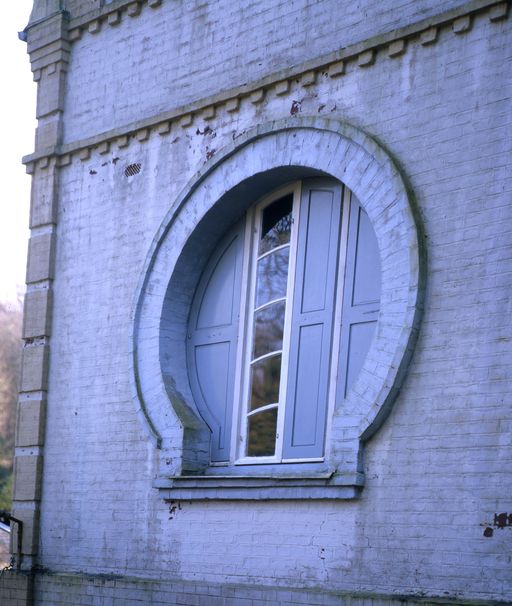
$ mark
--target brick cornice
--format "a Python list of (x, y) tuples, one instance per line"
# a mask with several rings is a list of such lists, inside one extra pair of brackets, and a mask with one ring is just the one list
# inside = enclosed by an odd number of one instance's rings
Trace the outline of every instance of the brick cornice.
[[(118, 25), (124, 16), (135, 17), (139, 16), (145, 6), (155, 8), (160, 6), (165, 0), (114, 0), (107, 5), (90, 11), (82, 15), (72, 18), (69, 23), (69, 28), (72, 40), (77, 40), (86, 32), (93, 34), (98, 32), (102, 24), (113, 25)], [(411, 25), (395, 30), (406, 36), (409, 29), (418, 25), (422, 27), (437, 26), (443, 24), (446, 20), (450, 21), (460, 16), (480, 11), (497, 4), (507, 4), (509, 0), (470, 0), (464, 4), (448, 11), (443, 12)]]
[(115, 0), (109, 4), (100, 8), (90, 11), (83, 15), (71, 19), (69, 26), (71, 39), (74, 41), (80, 39), (84, 33), (96, 34), (100, 31), (103, 25), (116, 26), (120, 23), (125, 16), (131, 18), (139, 16), (144, 7), (155, 8), (161, 5), (163, 0)]

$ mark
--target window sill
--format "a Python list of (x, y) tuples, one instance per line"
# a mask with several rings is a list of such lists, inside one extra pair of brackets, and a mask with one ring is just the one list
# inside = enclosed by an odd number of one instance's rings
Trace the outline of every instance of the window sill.
[(242, 500), (246, 501), (261, 500), (340, 500), (357, 499), (364, 484), (364, 475), (359, 473), (348, 476), (329, 474), (306, 476), (223, 476), (219, 475), (199, 476), (175, 476), (156, 479), (152, 486), (160, 490), (162, 497), (167, 500)]

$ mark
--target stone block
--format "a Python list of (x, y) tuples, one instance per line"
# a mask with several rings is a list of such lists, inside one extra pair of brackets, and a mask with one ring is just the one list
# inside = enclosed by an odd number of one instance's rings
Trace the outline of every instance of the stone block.
[(358, 57), (357, 61), (359, 66), (362, 67), (367, 67), (371, 65), (375, 62), (375, 52), (372, 48), (368, 50), (363, 52), (358, 55)]
[(216, 115), (216, 108), (214, 105), (210, 105), (205, 108), (201, 117), (205, 120), (212, 120)]
[(36, 130), (35, 145), (36, 151), (45, 151), (49, 149), (52, 150), (60, 142), (62, 134), (62, 124), (59, 113), (55, 114), (50, 114), (41, 119)]
[(121, 149), (124, 148), (128, 147), (129, 143), (129, 137), (125, 135), (118, 137), (116, 140), (117, 147)]
[(301, 79), (301, 85), (305, 87), (313, 86), (316, 82), (317, 76), (315, 71), (312, 70), (305, 73), (304, 73)]
[(172, 122), (170, 121), (166, 121), (159, 124), (156, 129), (159, 135), (165, 135), (169, 133), (171, 129)]
[(420, 43), (425, 46), (434, 43), (437, 39), (438, 35), (438, 31), (437, 27), (431, 27), (421, 32), (420, 37)]
[(29, 244), (26, 281), (28, 284), (44, 280), (53, 279), (54, 271), (55, 237), (54, 233), (45, 233), (43, 234), (34, 236), (29, 240)]
[(82, 33), (83, 33), (81, 28), (78, 27), (71, 30), (70, 29), (69, 36), (69, 40), (73, 42), (78, 40), (82, 37)]
[(46, 69), (47, 73), (51, 74), (56, 70), (56, 65), (60, 65), (63, 70), (66, 71), (70, 56), (70, 43), (60, 40), (51, 44), (47, 47), (34, 51), (31, 55), (31, 68), (33, 72), (40, 71), (42, 75)]
[(193, 120), (193, 114), (189, 113), (185, 114), (180, 118), (179, 123), (181, 127), (187, 127), (191, 125)]
[(226, 102), (226, 110), (228, 113), (232, 113), (239, 110), (240, 104), (240, 99), (237, 97), (230, 99)]
[(52, 292), (50, 289), (45, 288), (40, 290), (30, 291), (26, 293), (24, 304), (23, 332), (22, 334), (24, 339), (46, 336), (50, 336), (51, 318)]
[(471, 29), (472, 21), (470, 15), (466, 15), (459, 18), (454, 21), (452, 26), (454, 33), (459, 34), (465, 33)]
[(64, 167), (70, 165), (72, 160), (72, 155), (70, 154), (64, 154), (58, 158), (58, 166), (60, 167)]
[(38, 23), (31, 26), (27, 33), (27, 51), (30, 55), (37, 51), (41, 54), (42, 49), (46, 47), (51, 47), (52, 43), (68, 40), (67, 27), (68, 21), (67, 14), (62, 11), (60, 11)]
[(388, 49), (388, 55), (391, 57), (395, 57), (404, 54), (406, 47), (406, 39), (400, 39), (394, 41), (389, 44)]
[(275, 85), (275, 92), (277, 96), (281, 96), (286, 94), (289, 92), (290, 88), (290, 83), (288, 80), (284, 80), (279, 82)]
[(54, 169), (55, 162), (53, 158), (47, 169), (36, 171), (32, 180), (31, 195), (30, 229), (44, 225), (56, 223), (58, 186), (58, 173)]
[(96, 34), (100, 32), (101, 30), (101, 22), (99, 19), (95, 19), (89, 23), (88, 26), (88, 32), (92, 34)]
[(262, 103), (265, 98), (265, 90), (262, 88), (252, 92), (249, 97), (250, 102), (253, 104), (258, 104)]
[(489, 12), (489, 17), (491, 21), (496, 21), (507, 18), (508, 12), (508, 2), (501, 2), (493, 6), (492, 6)]
[(48, 361), (49, 349), (47, 344), (33, 344), (23, 348), (20, 388), (21, 392), (41, 391), (47, 390), (47, 379)]
[(328, 75), (333, 78), (336, 77), (343, 75), (345, 72), (345, 62), (343, 61), (338, 61), (336, 62), (331, 64), (328, 69)]
[[(40, 515), (37, 505), (30, 509), (17, 507), (16, 500), (13, 504), (13, 511), (12, 515), (23, 523), (22, 534), (22, 540), (21, 551), (23, 555), (36, 555), (38, 550), (39, 530)], [(18, 548), (18, 537), (19, 525), (14, 523), (12, 525), (11, 548), (14, 554)]]
[(13, 501), (35, 501), (40, 499), (41, 491), (41, 480), (43, 459), (41, 455), (23, 455), (14, 457), (14, 478)]
[(110, 150), (110, 142), (108, 141), (104, 141), (99, 144), (97, 149), (99, 154), (103, 155), (107, 154)]
[(46, 409), (46, 399), (37, 399), (35, 400), (21, 400), (18, 404), (18, 409), (16, 431), (16, 447), (22, 448), (34, 446), (42, 446), (44, 442), (44, 436)]
[(141, 3), (138, 1), (134, 2), (131, 2), (127, 7), (127, 14), (131, 17), (133, 17), (138, 16), (141, 10)]
[(113, 26), (118, 25), (121, 21), (121, 12), (119, 11), (112, 11), (114, 12), (108, 14), (107, 21), (109, 25)]
[(146, 128), (144, 128), (137, 131), (135, 137), (136, 135), (136, 139), (140, 142), (144, 142), (149, 138), (150, 134), (150, 129)]

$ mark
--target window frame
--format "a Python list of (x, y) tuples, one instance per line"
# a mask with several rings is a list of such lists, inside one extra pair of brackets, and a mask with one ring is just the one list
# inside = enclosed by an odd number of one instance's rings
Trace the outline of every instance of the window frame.
[[(267, 194), (247, 211), (243, 265), (249, 282), (242, 282), (242, 287), (247, 293), (245, 307), (241, 307), (237, 364), (235, 372), (236, 380), (239, 385), (240, 397), (234, 401), (233, 412), (233, 438), (230, 463), (236, 465), (280, 464), (281, 460), (277, 453), (282, 451), (289, 359), (291, 329), (291, 310), (293, 303), (293, 290), (295, 278), (298, 221), (293, 218), (289, 247), (289, 261), (285, 302), (286, 300), (281, 357), (281, 378), (279, 390), (276, 447), (274, 456), (252, 457), (244, 454), (247, 444), (247, 425), (251, 383), (250, 374), (252, 361), (250, 352), (254, 335), (254, 317), (257, 310), (264, 306), (256, 307), (256, 287), (258, 262), (264, 255), (258, 255), (258, 247), (263, 211), (274, 202), (288, 194), (293, 193), (292, 216), (299, 218), (301, 191), (301, 182), (293, 182)], [(273, 249), (265, 254), (270, 254), (277, 249)], [(267, 306), (273, 302), (267, 302)]]

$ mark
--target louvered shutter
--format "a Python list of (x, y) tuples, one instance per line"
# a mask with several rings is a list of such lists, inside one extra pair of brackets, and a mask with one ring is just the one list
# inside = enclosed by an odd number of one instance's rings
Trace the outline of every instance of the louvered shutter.
[(198, 286), (190, 314), (187, 351), (191, 389), (200, 413), (212, 432), (211, 445), (211, 462), (229, 461), (234, 390), (236, 355), (239, 319), (244, 231), (243, 222), (224, 239), (206, 268)]
[(327, 178), (303, 181), (301, 200), (300, 219), (298, 230), (297, 251), (287, 393), (284, 427), (283, 459), (315, 458), (323, 456), (326, 419), (328, 406), (329, 374), (331, 354), (340, 230), (342, 185)]
[(346, 395), (359, 374), (364, 362), (375, 331), (380, 304), (381, 275), (379, 250), (374, 230), (366, 213), (352, 193), (350, 208), (343, 302), (340, 354), (340, 365), (338, 374), (337, 401), (341, 401)]

